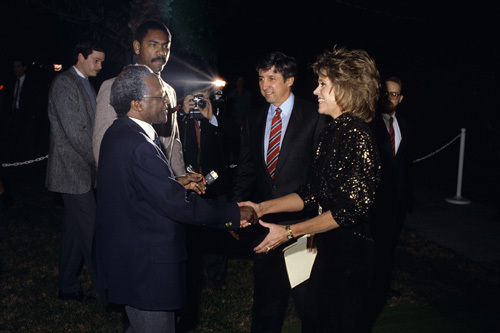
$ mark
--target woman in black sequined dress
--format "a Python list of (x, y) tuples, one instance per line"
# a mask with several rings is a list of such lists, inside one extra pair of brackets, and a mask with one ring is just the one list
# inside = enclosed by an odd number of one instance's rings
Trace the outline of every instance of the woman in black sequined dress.
[(318, 76), (318, 86), (314, 92), (318, 99), (318, 111), (333, 118), (321, 135), (314, 161), (309, 171), (307, 182), (295, 193), (276, 199), (256, 204), (248, 202), (241, 204), (252, 205), (260, 217), (270, 213), (299, 211), (305, 209), (317, 210), (319, 214), (315, 218), (289, 226), (284, 226), (260, 222), (263, 226), (269, 228), (269, 234), (254, 250), (259, 253), (266, 253), (291, 238), (313, 233), (317, 252), (310, 278), (306, 282), (306, 308), (302, 321), (303, 332), (354, 332), (363, 299), (372, 277), (375, 263), (375, 250), (368, 226), (368, 214), (373, 202), (380, 175), (380, 163), (374, 138), (367, 124), (373, 118), (380, 87), (379, 73), (372, 58), (364, 50), (347, 50), (343, 48), (335, 48), (321, 54), (313, 65), (313, 69)]

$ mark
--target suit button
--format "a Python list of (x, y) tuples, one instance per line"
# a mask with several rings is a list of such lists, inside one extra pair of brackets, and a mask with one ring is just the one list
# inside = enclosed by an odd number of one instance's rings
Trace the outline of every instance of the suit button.
[(272, 188), (275, 192), (277, 189), (277, 188), (274, 184)]
[(232, 222), (228, 222), (224, 225), (226, 225), (226, 227), (228, 227), (232, 226)]

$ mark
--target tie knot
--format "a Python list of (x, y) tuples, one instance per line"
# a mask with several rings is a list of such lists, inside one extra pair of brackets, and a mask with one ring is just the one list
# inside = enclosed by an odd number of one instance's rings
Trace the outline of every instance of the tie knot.
[(276, 110), (276, 115), (279, 116), (280, 116), (280, 115), (282, 111), (280, 108), (276, 108), (275, 112)]

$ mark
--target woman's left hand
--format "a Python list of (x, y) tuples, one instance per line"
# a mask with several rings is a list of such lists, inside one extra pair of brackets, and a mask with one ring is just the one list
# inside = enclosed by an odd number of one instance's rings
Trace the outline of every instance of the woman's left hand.
[(257, 253), (267, 253), (280, 245), (284, 243), (288, 240), (286, 236), (285, 226), (259, 221), (260, 224), (264, 227), (269, 228), (269, 233), (263, 241), (253, 250)]

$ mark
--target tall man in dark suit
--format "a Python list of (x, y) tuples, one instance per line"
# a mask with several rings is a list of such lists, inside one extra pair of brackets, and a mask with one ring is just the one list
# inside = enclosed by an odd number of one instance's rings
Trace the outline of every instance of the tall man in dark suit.
[(51, 191), (61, 193), (64, 204), (64, 211), (59, 262), (59, 299), (73, 299), (81, 302), (90, 299), (82, 293), (78, 277), (82, 256), (90, 269), (91, 245), (94, 225), (96, 205), (94, 192), (95, 162), (92, 150), (92, 133), (96, 102), (96, 93), (88, 78), (96, 76), (101, 69), (105, 56), (103, 49), (97, 44), (90, 42), (84, 42), (75, 46), (74, 55), (75, 65), (69, 69), (55, 77), (50, 88), (48, 112), (50, 123), (50, 145), (46, 181), (46, 187)]
[(105, 133), (101, 144), (98, 174), (98, 200), (93, 252), (98, 288), (104, 304), (111, 303), (124, 305), (131, 325), (127, 332), (175, 332), (174, 310), (182, 307), (185, 301), (185, 274), (186, 250), (184, 244), (184, 223), (229, 230), (235, 230), (248, 224), (245, 220), (256, 222), (255, 211), (237, 207), (236, 203), (227, 203), (205, 200), (194, 193), (187, 194), (185, 188), (176, 180), (167, 158), (160, 147), (158, 136), (152, 125), (167, 122), (167, 94), (158, 77), (148, 67), (141, 65), (128, 65), (115, 80), (111, 89), (111, 104), (119, 116)]
[[(247, 115), (243, 128), (241, 150), (232, 190), (232, 200), (241, 201), (249, 200), (260, 202), (295, 192), (305, 179), (308, 168), (313, 158), (318, 137), (325, 120), (317, 113), (317, 106), (295, 97), (291, 90), (297, 72), (295, 59), (280, 52), (276, 52), (264, 56), (256, 67), (259, 77), (259, 84), (261, 92), (268, 104)], [(252, 332), (281, 332), (290, 293), (290, 286), (282, 250), (287, 243), (265, 254), (254, 254), (254, 298), (252, 314)], [(261, 219), (285, 225), (290, 225), (311, 217), (310, 212), (278, 214), (264, 217)], [(252, 241), (255, 245), (261, 242), (267, 233), (265, 228), (258, 226), (253, 230), (256, 234)], [(300, 308), (300, 302), (295, 297), (296, 305)]]
[(377, 250), (377, 271), (375, 275), (375, 289), (387, 294), (382, 296), (398, 296), (398, 292), (390, 288), (394, 256), (394, 252), (402, 230), (406, 213), (409, 207), (411, 189), (410, 185), (409, 168), (411, 161), (410, 143), (411, 135), (408, 123), (397, 111), (399, 105), (403, 99), (401, 79), (395, 77), (391, 77), (385, 80), (379, 109), (375, 119), (370, 124), (376, 138), (379, 149), (382, 166), (382, 172), (372, 217), (371, 228)]

